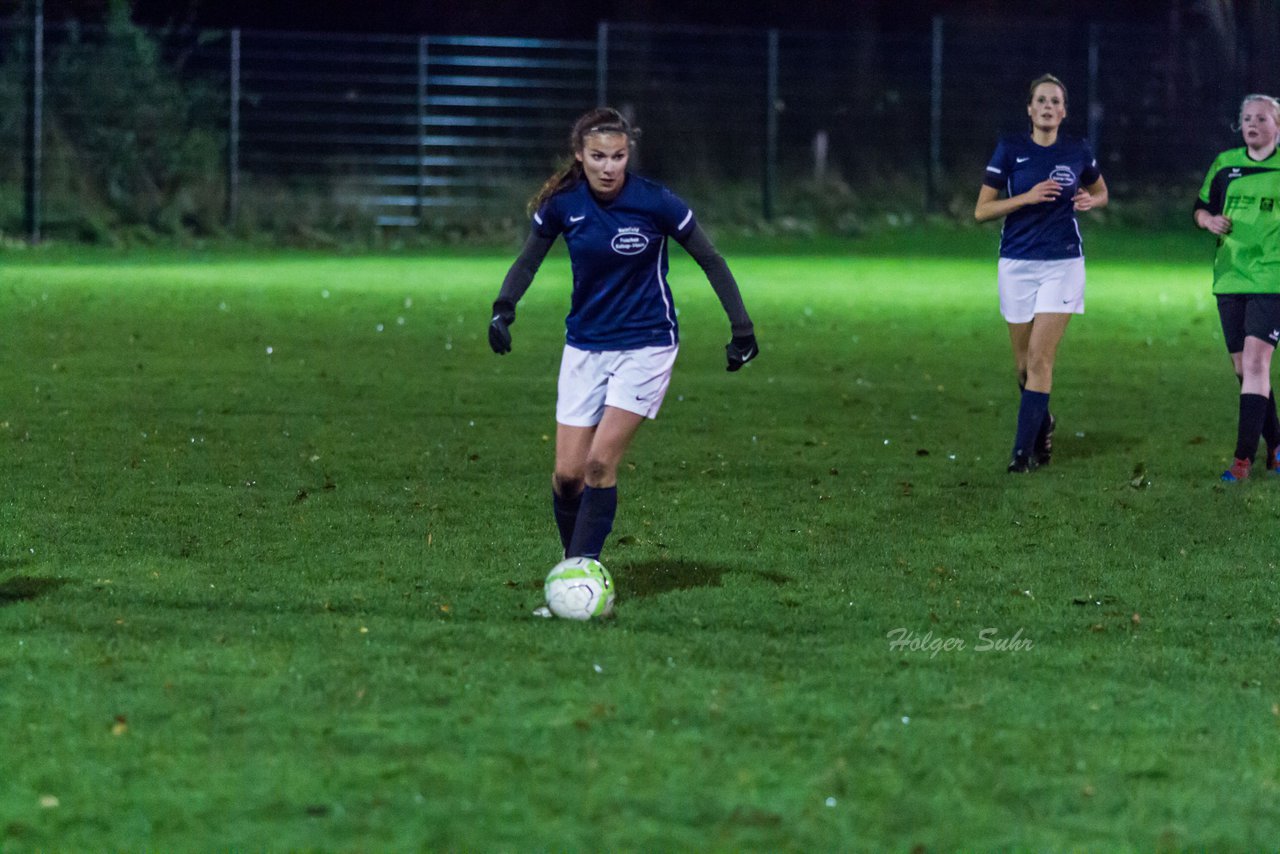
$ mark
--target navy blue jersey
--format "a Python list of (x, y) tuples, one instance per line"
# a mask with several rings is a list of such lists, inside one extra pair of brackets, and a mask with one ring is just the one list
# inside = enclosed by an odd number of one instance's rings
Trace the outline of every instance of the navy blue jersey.
[(669, 346), (678, 343), (678, 328), (671, 292), (666, 280), (668, 268), (667, 236), (685, 237), (696, 227), (693, 213), (685, 203), (660, 184), (628, 173), (620, 194), (608, 202), (599, 202), (584, 181), (549, 198), (534, 215), (533, 229), (547, 239), (563, 233), (569, 252), (573, 275), (572, 305), (566, 320), (566, 340), (571, 346), (590, 351), (621, 350), (652, 346)]
[(1029, 132), (1005, 137), (1000, 140), (986, 170), (983, 184), (1005, 192), (1008, 197), (1020, 195), (1042, 181), (1052, 178), (1063, 187), (1056, 200), (1022, 207), (1006, 216), (1001, 233), (1000, 257), (1024, 260), (1054, 260), (1083, 257), (1082, 244), (1072, 200), (1078, 189), (1092, 185), (1102, 176), (1087, 142), (1059, 136), (1053, 145), (1042, 146), (1034, 142)]

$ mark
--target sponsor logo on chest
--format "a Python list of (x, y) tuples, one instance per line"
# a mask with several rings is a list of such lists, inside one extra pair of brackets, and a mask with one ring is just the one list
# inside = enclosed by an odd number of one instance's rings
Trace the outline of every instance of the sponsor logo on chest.
[(1069, 166), (1063, 165), (1056, 165), (1050, 175), (1050, 179), (1062, 185), (1074, 184), (1077, 180), (1075, 174)]
[(644, 251), (650, 243), (649, 238), (640, 232), (639, 227), (626, 227), (618, 229), (618, 233), (611, 239), (611, 246), (614, 251), (623, 255), (635, 255)]

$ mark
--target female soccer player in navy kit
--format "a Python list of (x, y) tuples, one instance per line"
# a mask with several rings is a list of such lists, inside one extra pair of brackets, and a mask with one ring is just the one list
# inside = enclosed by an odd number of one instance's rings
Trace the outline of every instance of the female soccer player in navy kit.
[(617, 111), (600, 107), (581, 116), (571, 130), (572, 163), (550, 178), (534, 199), (532, 232), (500, 288), (489, 329), (489, 344), (498, 355), (510, 352), (516, 303), (526, 291), (557, 235), (565, 236), (573, 273), (571, 308), (566, 321), (566, 342), (558, 381), (556, 451), (553, 478), (553, 509), (566, 557), (599, 557), (617, 511), (617, 469), (641, 422), (655, 418), (667, 389), (678, 348), (678, 327), (667, 277), (667, 237), (674, 237), (702, 267), (730, 319), (732, 339), (726, 347), (728, 371), (736, 371), (758, 354), (753, 326), (732, 275), (684, 202), (659, 184), (626, 171), (635, 132)]
[(1081, 239), (1075, 213), (1103, 207), (1108, 202), (1108, 190), (1087, 143), (1058, 135), (1066, 113), (1067, 94), (1065, 85), (1053, 75), (1044, 75), (1031, 82), (1027, 108), (1032, 130), (1001, 139), (989, 163), (974, 211), (979, 223), (1004, 217), (998, 266), (1000, 310), (1007, 323), (1022, 394), (1009, 472), (1027, 472), (1050, 461), (1055, 420), (1048, 410), (1056, 352), (1071, 315), (1084, 312), (1085, 273)]
[(1266, 469), (1275, 472), (1280, 461), (1280, 426), (1270, 380), (1270, 366), (1280, 333), (1280, 155), (1277, 151), (1277, 139), (1280, 134), (1280, 101), (1265, 94), (1246, 95), (1241, 105), (1239, 124), (1245, 146), (1220, 153), (1204, 179), (1193, 213), (1197, 226), (1218, 236), (1213, 285), (1227, 348), (1240, 384), (1237, 444), (1233, 462), (1220, 479), (1231, 482), (1248, 478), (1261, 436), (1267, 444)]

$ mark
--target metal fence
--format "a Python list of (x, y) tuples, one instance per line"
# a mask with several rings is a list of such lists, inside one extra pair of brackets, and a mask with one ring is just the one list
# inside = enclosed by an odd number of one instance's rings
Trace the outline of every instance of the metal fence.
[(322, 176), (336, 188), (337, 200), (375, 210), (380, 225), (416, 225), (430, 208), (474, 208), (505, 197), (513, 186), (527, 193), (529, 177), (546, 171), (553, 154), (563, 148), (569, 122), (595, 98), (595, 43), (505, 38), (438, 37), (368, 38), (248, 32), (229, 35), (233, 56), (230, 75), (239, 84), (228, 99), (239, 126), (230, 142), (245, 176)]
[[(158, 199), (200, 186), (197, 203), (233, 221), (252, 192), (332, 206), (384, 226), (407, 226), (518, 205), (566, 153), (566, 133), (575, 115), (599, 102), (627, 110), (644, 131), (638, 151), (639, 170), (677, 185), (749, 187), (761, 216), (787, 213), (793, 186), (837, 181), (868, 196), (892, 191), (905, 206), (944, 206), (951, 193), (973, 194), (997, 134), (1025, 127), (1025, 83), (1048, 70), (1070, 85), (1068, 131), (1091, 138), (1109, 178), (1135, 182), (1196, 175), (1232, 137), (1227, 127), (1248, 81), (1208, 35), (1153, 26), (1015, 24), (937, 18), (928, 31), (831, 33), (658, 27), (601, 23), (594, 41), (472, 37), (382, 37), (242, 31), (146, 32), (130, 27), (45, 26), (39, 41), (28, 22), (11, 21), (0, 30), (5, 52), (0, 68), (0, 137), (12, 165), (13, 187), (0, 187), (12, 204), (20, 175), (38, 175), (25, 196), (29, 228), (77, 214), (86, 201), (70, 190), (105, 196), (150, 191)], [(204, 166), (195, 174), (149, 175), (174, 160), (175, 145)], [(78, 182), (71, 173), (92, 161), (95, 179)], [(140, 51), (155, 72), (145, 79), (136, 68)], [(114, 168), (123, 159), (134, 163), (127, 175)]]

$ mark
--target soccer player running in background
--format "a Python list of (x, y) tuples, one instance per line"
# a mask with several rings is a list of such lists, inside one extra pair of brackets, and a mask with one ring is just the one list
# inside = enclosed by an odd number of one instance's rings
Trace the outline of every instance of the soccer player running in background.
[(1276, 154), (1280, 103), (1269, 95), (1253, 94), (1244, 97), (1238, 122), (1245, 146), (1224, 151), (1216, 157), (1202, 185), (1193, 213), (1196, 226), (1217, 235), (1213, 291), (1216, 297), (1226, 344), (1240, 387), (1237, 443), (1230, 468), (1220, 476), (1228, 483), (1248, 478), (1260, 438), (1265, 438), (1267, 449), (1266, 469), (1276, 472), (1280, 443), (1280, 426), (1270, 380), (1270, 364), (1280, 333), (1280, 155)]
[(534, 212), (531, 233), (504, 280), (495, 303), (488, 333), (490, 346), (498, 354), (510, 353), (515, 309), (557, 236), (564, 235), (573, 271), (571, 306), (566, 322), (566, 342), (558, 380), (556, 448), (552, 487), (553, 510), (566, 557), (599, 557), (617, 512), (617, 469), (641, 422), (655, 418), (666, 393), (678, 348), (678, 327), (667, 276), (667, 237), (675, 238), (701, 266), (730, 320), (732, 341), (726, 346), (728, 371), (736, 371), (758, 354), (753, 326), (730, 270), (683, 201), (660, 184), (627, 172), (629, 154), (637, 133), (617, 110), (600, 107), (581, 116), (571, 129), (572, 162), (547, 181), (529, 205)]
[(975, 208), (975, 219), (982, 222), (1003, 218), (998, 266), (999, 309), (1007, 322), (1019, 383), (1022, 393), (1009, 472), (1027, 472), (1050, 461), (1055, 420), (1048, 408), (1057, 349), (1072, 315), (1084, 313), (1085, 266), (1076, 213), (1106, 206), (1108, 190), (1087, 142), (1059, 135), (1060, 127), (1066, 116), (1067, 92), (1064, 83), (1048, 73), (1031, 82), (1027, 106), (1031, 131), (1001, 138), (987, 168)]

